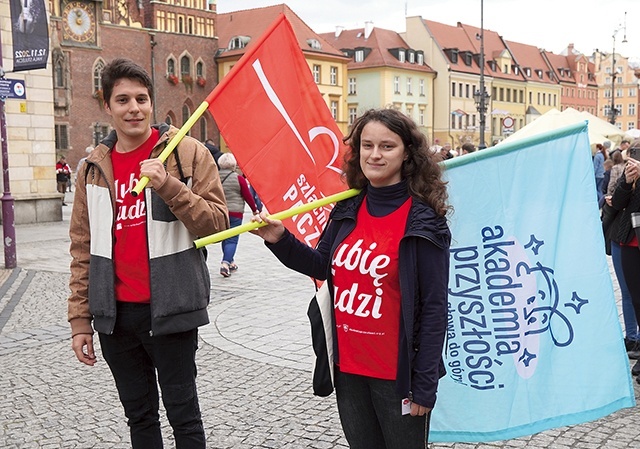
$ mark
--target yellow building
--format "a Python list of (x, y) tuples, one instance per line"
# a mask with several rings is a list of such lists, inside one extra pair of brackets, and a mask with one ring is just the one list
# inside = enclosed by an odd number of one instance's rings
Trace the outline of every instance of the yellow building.
[[(638, 124), (639, 105), (638, 94), (638, 79), (635, 75), (633, 69), (629, 67), (629, 60), (616, 52), (614, 59), (610, 53), (606, 55), (600, 52), (595, 53), (596, 78), (598, 86), (598, 101), (597, 116), (609, 122), (613, 121), (618, 128), (625, 131), (637, 128)], [(612, 104), (614, 112), (612, 115)], [(615, 73), (615, 78), (611, 73)]]

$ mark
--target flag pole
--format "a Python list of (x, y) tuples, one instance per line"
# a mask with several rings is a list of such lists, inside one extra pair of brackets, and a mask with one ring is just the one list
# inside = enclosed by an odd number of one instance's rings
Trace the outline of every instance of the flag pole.
[[(358, 194), (361, 191), (358, 189), (352, 189), (341, 192), (298, 206), (270, 215), (269, 218), (283, 220), (320, 207), (352, 197)], [(195, 240), (194, 244), (197, 249), (207, 245), (219, 242), (242, 233), (263, 227), (269, 225), (265, 222), (251, 222)]]
[[(246, 65), (255, 52), (259, 49), (262, 43), (273, 33), (276, 28), (286, 17), (282, 12), (278, 18), (265, 32), (258, 40), (255, 44), (253, 44), (234, 66), (230, 72), (223, 79), (210, 93), (191, 116), (179, 130), (177, 134), (171, 139), (165, 148), (158, 157), (163, 164), (172, 152), (191, 128), (213, 101), (243, 66)], [(131, 191), (131, 194), (135, 197), (145, 188), (149, 181), (149, 177), (143, 176)]]

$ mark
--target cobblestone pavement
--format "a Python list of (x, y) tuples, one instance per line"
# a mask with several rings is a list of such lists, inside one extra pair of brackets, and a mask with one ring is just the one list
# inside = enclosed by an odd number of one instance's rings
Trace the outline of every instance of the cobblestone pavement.
[[(255, 236), (246, 233), (240, 239), (237, 257), (239, 271), (226, 280), (218, 274), (220, 246), (210, 245), (209, 264), (213, 282), (210, 310), (211, 324), (200, 329), (200, 348), (197, 355), (199, 396), (207, 434), (208, 448), (347, 448), (337, 417), (334, 397), (320, 398), (312, 396), (310, 383), (312, 357), (306, 311), (313, 289), (309, 280), (282, 267)], [(66, 315), (66, 303), (69, 259), (67, 230), (70, 207), (65, 207), (63, 222), (16, 226), (18, 268), (12, 270), (0, 269), (0, 448), (129, 448), (128, 432), (111, 375), (98, 350), (98, 365), (87, 367), (77, 362), (71, 350)], [(640, 413), (636, 407), (622, 410), (598, 421), (576, 426), (555, 429), (529, 437), (483, 444), (441, 443), (432, 445), (432, 449), (544, 448), (561, 449), (640, 448)], [(166, 448), (173, 447), (169, 426), (162, 417)]]

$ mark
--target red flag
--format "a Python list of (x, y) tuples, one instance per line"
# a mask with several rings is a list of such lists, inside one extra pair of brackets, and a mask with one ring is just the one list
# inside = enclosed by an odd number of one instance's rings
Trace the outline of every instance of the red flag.
[[(340, 178), (344, 150), (343, 137), (316, 85), (289, 21), (281, 14), (258, 41), (244, 55), (210, 95), (207, 101), (221, 133), (245, 174), (271, 213), (277, 212), (343, 191), (348, 187)], [(298, 215), (284, 222), (288, 229), (309, 245), (315, 245), (327, 221), (332, 205)]]

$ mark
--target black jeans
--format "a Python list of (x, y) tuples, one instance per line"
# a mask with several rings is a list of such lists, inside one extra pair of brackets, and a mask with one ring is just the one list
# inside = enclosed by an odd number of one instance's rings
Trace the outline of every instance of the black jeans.
[(401, 408), (402, 398), (397, 394), (395, 386), (396, 382), (343, 373), (336, 367), (335, 372), (335, 385), (339, 415), (345, 436), (351, 449), (427, 449), (430, 418), (430, 412), (423, 416), (402, 415)]
[(133, 449), (159, 449), (163, 447), (159, 418), (159, 396), (156, 379), (156, 372), (169, 422), (173, 429), (177, 449), (198, 449), (205, 448), (205, 436), (197, 396), (195, 355), (197, 348), (197, 329), (180, 333), (158, 336), (150, 336), (151, 324), (149, 304), (119, 303), (115, 328), (113, 335), (99, 334), (102, 353), (112, 372), (130, 429), (131, 440)]

